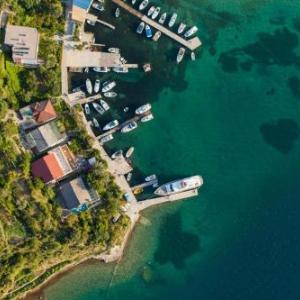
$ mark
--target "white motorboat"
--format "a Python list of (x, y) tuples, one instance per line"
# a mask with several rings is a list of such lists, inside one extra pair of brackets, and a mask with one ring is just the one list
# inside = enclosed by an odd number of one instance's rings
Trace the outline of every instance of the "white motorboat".
[(113, 135), (111, 134), (109, 134), (105, 136), (100, 139), (100, 143), (102, 143), (102, 144), (107, 142), (113, 140)]
[(104, 131), (110, 130), (118, 126), (119, 125), (119, 121), (118, 120), (114, 120), (106, 124), (103, 128)]
[(92, 69), (96, 72), (100, 72), (105, 73), (110, 71), (110, 68), (106, 67), (95, 67)]
[(149, 17), (153, 14), (155, 10), (155, 6), (151, 6), (147, 13), (148, 18)]
[(196, 52), (191, 52), (191, 60), (194, 61), (195, 61), (196, 58), (195, 53)]
[(104, 6), (99, 3), (93, 3), (92, 6), (93, 8), (99, 11), (104, 11)]
[(135, 4), (137, 0), (132, 0), (132, 5), (134, 5)]
[(161, 24), (164, 24), (165, 22), (167, 17), (167, 13), (163, 13), (159, 19), (159, 21), (157, 21)]
[(197, 175), (198, 176), (194, 176), (178, 180), (173, 181), (162, 185), (154, 191), (154, 194), (161, 196), (164, 196), (182, 192), (185, 191), (196, 189), (202, 186), (203, 184), (203, 179), (202, 177)]
[(157, 179), (157, 176), (154, 174), (147, 176), (145, 179), (146, 182), (152, 181)]
[(138, 34), (142, 34), (143, 31), (145, 27), (145, 23), (143, 22), (141, 22), (138, 26), (136, 30), (136, 31)]
[(139, 10), (143, 10), (148, 6), (149, 2), (149, 0), (143, 0), (139, 6)]
[(109, 49), (108, 47), (108, 52), (113, 53), (119, 54), (120, 53), (120, 49), (115, 47), (110, 47)]
[(132, 173), (131, 172), (127, 174), (126, 179), (128, 182), (131, 181), (132, 177)]
[(180, 23), (180, 24), (177, 31), (179, 35), (180, 34), (183, 33), (183, 32), (185, 29), (187, 25), (184, 23)]
[(176, 59), (178, 64), (182, 61), (186, 50), (184, 49), (186, 48), (180, 47), (179, 51), (178, 52), (177, 57)]
[(124, 57), (120, 57), (120, 61), (122, 64), (126, 64), (127, 62), (127, 61)]
[(89, 72), (89, 68), (87, 66), (84, 70), (85, 73), (88, 73)]
[(198, 30), (197, 26), (194, 26), (192, 27), (188, 30), (185, 32), (184, 37), (186, 38), (190, 37), (195, 34)]
[(162, 32), (161, 34), (161, 31), (156, 31), (156, 32), (153, 37), (153, 39), (152, 37), (153, 41), (156, 41), (154, 42), (158, 41), (161, 36)]
[(131, 131), (137, 128), (138, 126), (136, 122), (134, 121), (128, 123), (123, 127), (122, 127), (121, 131), (122, 133), (126, 133)]
[(103, 115), (105, 111), (101, 106), (101, 105), (95, 102), (93, 103), (92, 104), (92, 105), (97, 112), (102, 115), (102, 113)]
[(113, 69), (112, 70), (117, 73), (128, 73), (128, 71), (129, 71), (127, 67), (113, 67)]
[(97, 21), (95, 21), (88, 19), (86, 20), (89, 25), (94, 26), (95, 26), (96, 22)]
[(173, 27), (176, 21), (177, 17), (177, 13), (173, 13), (169, 21), (168, 25), (170, 28)]
[(139, 107), (135, 110), (135, 114), (140, 115), (145, 113), (151, 109), (151, 104), (147, 103), (148, 104), (145, 104)]
[(84, 106), (85, 112), (88, 116), (90, 113), (90, 108), (88, 103), (87, 102)]
[(93, 125), (97, 128), (99, 128), (99, 123), (96, 118), (93, 118), (92, 121), (93, 121)]
[(88, 93), (91, 94), (92, 94), (93, 90), (92, 83), (90, 79), (88, 77), (86, 80), (86, 88)]
[(115, 12), (115, 16), (117, 19), (120, 15), (120, 8), (116, 8)]
[(119, 150), (115, 152), (111, 155), (112, 160), (113, 159), (117, 159), (115, 158), (119, 157), (123, 155), (123, 150)]
[(161, 8), (160, 7), (156, 7), (154, 12), (153, 13), (151, 17), (153, 20), (157, 18), (160, 12)]
[(127, 151), (125, 155), (126, 158), (132, 157), (131, 156), (133, 153), (135, 148), (132, 146), (127, 150)]
[(110, 81), (112, 82), (109, 82), (103, 85), (102, 92), (105, 93), (111, 90), (116, 86), (116, 82), (114, 81)]
[(110, 107), (107, 103), (107, 102), (101, 99), (100, 102), (101, 105), (105, 111), (107, 111), (111, 108)]
[(152, 113), (149, 114), (141, 118), (141, 122), (143, 122), (144, 123), (154, 119), (154, 117)]
[(96, 79), (94, 87), (94, 92), (97, 93), (99, 92), (100, 88), (100, 80), (98, 79)]
[(107, 92), (103, 94), (105, 97), (109, 98), (113, 98), (117, 96), (118, 94), (115, 92)]

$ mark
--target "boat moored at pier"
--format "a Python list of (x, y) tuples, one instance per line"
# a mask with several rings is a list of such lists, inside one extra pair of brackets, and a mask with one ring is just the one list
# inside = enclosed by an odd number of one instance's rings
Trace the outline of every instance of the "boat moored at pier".
[(106, 73), (110, 71), (110, 68), (106, 67), (95, 67), (92, 69), (96, 72), (99, 72)]
[(97, 112), (102, 115), (102, 113), (103, 115), (105, 111), (101, 106), (101, 105), (95, 102), (93, 103), (92, 104), (92, 105)]
[(107, 102), (101, 99), (100, 102), (101, 105), (105, 111), (107, 111), (111, 108), (110, 107), (107, 103)]
[(177, 13), (173, 13), (169, 21), (168, 25), (170, 28), (173, 27), (176, 21), (177, 17)]
[(143, 0), (139, 6), (139, 10), (143, 10), (148, 6), (149, 2), (149, 0)]
[(90, 79), (88, 77), (86, 80), (86, 89), (89, 94), (92, 94), (93, 90), (92, 83)]
[(143, 122), (144, 123), (154, 119), (154, 117), (152, 113), (149, 114), (141, 118), (141, 122)]
[(184, 37), (186, 38), (190, 37), (195, 34), (198, 30), (197, 26), (194, 26), (192, 27), (188, 30), (185, 32)]
[(161, 8), (160, 7), (156, 7), (151, 17), (153, 20), (157, 18), (160, 12)]
[(146, 36), (147, 38), (151, 38), (153, 35), (151, 27), (147, 24), (145, 27)]
[(118, 94), (115, 92), (107, 92), (103, 94), (105, 97), (109, 98), (113, 98), (117, 96)]
[(94, 92), (97, 93), (99, 92), (100, 88), (100, 80), (98, 79), (96, 79), (94, 87)]
[(159, 19), (158, 22), (163, 25), (165, 22), (167, 17), (167, 13), (163, 13)]
[(116, 82), (115, 81), (111, 81), (109, 82), (105, 82), (103, 85), (102, 92), (105, 93), (109, 91), (115, 87), (116, 86)]
[(151, 110), (151, 105), (152, 104), (149, 103), (145, 104), (139, 107), (135, 110), (135, 114), (140, 115), (144, 114), (145, 113), (150, 110)]
[(128, 123), (123, 127), (122, 127), (121, 131), (122, 133), (126, 133), (131, 131), (137, 128), (138, 126), (136, 122), (134, 121), (132, 121)]
[(118, 126), (119, 125), (119, 121), (118, 120), (114, 120), (106, 124), (103, 128), (104, 131), (110, 130)]
[(100, 143), (102, 143), (102, 144), (107, 142), (113, 140), (113, 135), (111, 134), (109, 134), (105, 136), (100, 139)]
[(157, 188), (154, 192), (154, 194), (161, 196), (165, 196), (182, 192), (199, 188), (203, 185), (203, 179), (201, 176), (197, 175), (178, 180), (172, 181), (168, 183), (164, 184)]
[(181, 47), (178, 52), (177, 57), (176, 59), (178, 64), (182, 61), (186, 50), (184, 49), (186, 48)]
[(136, 31), (138, 34), (142, 34), (143, 31), (145, 27), (145, 23), (143, 22), (141, 22), (138, 26), (136, 30)]

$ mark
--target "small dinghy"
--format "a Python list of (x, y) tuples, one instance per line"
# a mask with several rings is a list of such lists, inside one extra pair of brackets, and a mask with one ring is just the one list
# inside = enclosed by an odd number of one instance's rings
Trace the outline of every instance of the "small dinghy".
[(146, 182), (153, 181), (151, 180), (156, 180), (157, 178), (158, 177), (154, 174), (147, 176), (145, 179)]
[(105, 97), (109, 98), (113, 98), (117, 96), (118, 94), (115, 92), (107, 92), (103, 94)]
[(88, 103), (87, 102), (84, 106), (85, 112), (88, 116), (90, 113), (90, 108)]
[(123, 155), (123, 150), (119, 150), (115, 152), (114, 152), (111, 157), (113, 159), (115, 159)]
[(145, 104), (139, 107), (135, 110), (135, 114), (139, 115), (143, 114), (151, 109), (151, 104), (147, 103), (148, 104)]
[(92, 122), (93, 120), (93, 125), (97, 128), (99, 128), (99, 123), (96, 118), (93, 118)]
[(101, 99), (100, 102), (101, 105), (105, 111), (107, 111), (111, 108), (110, 107), (107, 103), (107, 102)]

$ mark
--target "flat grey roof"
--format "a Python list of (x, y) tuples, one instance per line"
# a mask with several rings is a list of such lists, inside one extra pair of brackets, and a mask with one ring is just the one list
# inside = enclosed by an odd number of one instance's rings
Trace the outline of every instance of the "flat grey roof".
[(6, 27), (5, 39), (4, 43), (7, 45), (12, 46), (13, 56), (14, 59), (32, 60), (36, 60), (38, 58), (38, 54), (39, 34), (36, 28), (22, 26), (8, 25)]

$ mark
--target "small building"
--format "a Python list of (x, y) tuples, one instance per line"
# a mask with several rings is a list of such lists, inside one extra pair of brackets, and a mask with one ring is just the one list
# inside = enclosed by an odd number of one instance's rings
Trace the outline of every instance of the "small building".
[(72, 20), (78, 22), (82, 23), (85, 21), (87, 14), (92, 2), (91, 0), (73, 0), (72, 11)]
[(41, 153), (67, 140), (67, 136), (64, 130), (60, 129), (59, 130), (58, 123), (54, 120), (31, 131), (26, 134), (25, 137), (27, 144), (26, 146), (31, 149), (31, 150), (37, 154)]
[(82, 204), (87, 203), (92, 201), (92, 198), (89, 191), (86, 186), (82, 178), (78, 177), (68, 182), (61, 185), (60, 185), (59, 189), (63, 198), (66, 208), (71, 209), (75, 208)]
[(39, 38), (39, 34), (36, 28), (21, 26), (9, 25), (9, 23), (6, 27), (5, 37), (4, 44), (11, 47), (13, 61), (18, 64), (22, 64), (26, 66), (33, 67), (37, 66), (42, 62), (38, 58)]
[(37, 160), (33, 162), (32, 167), (32, 173), (34, 177), (39, 177), (47, 184), (51, 183), (55, 183), (74, 171), (77, 167), (76, 157), (74, 155), (70, 150), (67, 145), (64, 145), (51, 150), (48, 154)]
[(37, 102), (35, 103), (24, 107), (20, 109), (20, 113), (23, 121), (21, 126), (25, 129), (27, 129), (42, 125), (43, 124), (55, 119), (57, 115), (53, 106), (50, 100), (43, 100), (45, 101)]

